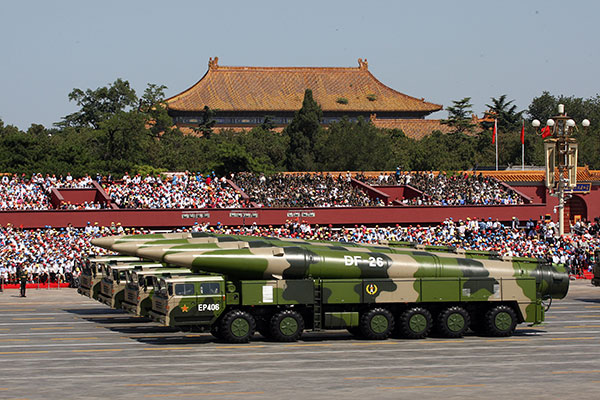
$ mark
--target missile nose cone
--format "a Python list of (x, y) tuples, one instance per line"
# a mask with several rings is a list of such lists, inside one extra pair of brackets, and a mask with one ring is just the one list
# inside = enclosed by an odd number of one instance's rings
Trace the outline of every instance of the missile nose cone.
[(120, 237), (118, 236), (108, 236), (110, 237), (105, 237), (95, 238), (90, 241), (93, 245), (107, 249), (111, 249), (112, 244)]
[(163, 255), (164, 257), (166, 251), (164, 248), (156, 247), (144, 247), (146, 248), (141, 248), (137, 250), (137, 254), (141, 257), (153, 260), (159, 261), (163, 261)]
[(129, 255), (137, 255), (137, 251), (140, 245), (137, 243), (117, 243), (112, 245), (112, 250)]

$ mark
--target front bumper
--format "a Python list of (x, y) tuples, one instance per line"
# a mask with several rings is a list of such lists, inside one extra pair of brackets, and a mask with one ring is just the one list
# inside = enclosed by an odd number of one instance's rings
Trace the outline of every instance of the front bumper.
[(133, 304), (128, 302), (123, 301), (125, 302), (122, 302), (121, 307), (123, 310), (131, 314), (138, 316), (140, 316), (140, 312), (139, 307), (137, 304)]
[(167, 315), (155, 312), (154, 310), (150, 310), (148, 315), (151, 320), (160, 324), (164, 326), (169, 326), (169, 319)]

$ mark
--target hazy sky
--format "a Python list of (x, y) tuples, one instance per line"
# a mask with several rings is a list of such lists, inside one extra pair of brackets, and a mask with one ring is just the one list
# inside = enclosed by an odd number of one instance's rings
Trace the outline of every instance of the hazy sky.
[[(398, 91), (446, 106), (455, 100), (471, 96), (475, 112), (482, 113), (490, 98), (506, 94), (523, 110), (545, 90), (555, 94), (589, 97), (598, 94), (599, 48), (598, 21), (600, 1), (505, 0), (501, 1), (375, 1), (281, 1), (136, 1), (130, 0), (16, 1), (0, 0), (0, 119), (25, 130), (34, 122), (48, 127), (76, 109), (76, 104), (68, 102), (68, 93), (75, 87), (83, 89), (105, 86), (119, 77), (128, 80), (140, 96), (147, 83), (166, 84), (168, 96), (176, 94), (192, 85), (205, 74), (209, 57), (219, 56), (219, 65), (246, 66), (329, 66), (356, 67), (358, 58), (367, 58), (370, 70), (381, 82)], [(430, 118), (445, 118), (447, 112), (433, 113)]]

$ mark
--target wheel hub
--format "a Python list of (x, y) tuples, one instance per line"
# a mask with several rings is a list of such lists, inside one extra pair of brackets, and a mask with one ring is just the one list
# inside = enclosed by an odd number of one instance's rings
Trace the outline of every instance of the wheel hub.
[(250, 327), (249, 322), (242, 318), (236, 318), (231, 324), (231, 332), (234, 336), (238, 337), (242, 337), (246, 335), (249, 331)]
[(375, 315), (371, 320), (370, 326), (374, 333), (384, 333), (387, 329), (389, 325), (388, 319), (383, 315)]
[(458, 313), (452, 313), (447, 319), (447, 326), (450, 331), (454, 332), (458, 332), (464, 329), (465, 323), (465, 321), (464, 316)]
[(409, 322), (409, 326), (412, 331), (418, 333), (422, 332), (426, 329), (427, 325), (427, 321), (424, 315), (420, 314), (415, 314), (410, 318)]
[(293, 335), (298, 329), (298, 323), (295, 318), (290, 317), (286, 317), (281, 320), (281, 321), (279, 325), (281, 333), (287, 336)]
[(501, 312), (496, 315), (496, 316), (494, 320), (496, 327), (500, 330), (505, 331), (509, 329), (510, 329), (512, 323), (512, 319), (510, 315), (506, 312)]

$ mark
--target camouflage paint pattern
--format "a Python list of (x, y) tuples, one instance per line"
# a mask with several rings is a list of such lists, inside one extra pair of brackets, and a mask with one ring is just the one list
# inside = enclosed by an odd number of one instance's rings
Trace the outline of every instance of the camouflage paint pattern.
[[(563, 298), (568, 290), (568, 275), (562, 267), (543, 260), (503, 257), (493, 253), (460, 251), (450, 248), (367, 246), (326, 242), (316, 242), (224, 235), (201, 234), (182, 243), (173, 238), (129, 241), (135, 245), (126, 248), (137, 255), (189, 268), (198, 273), (213, 273), (221, 276), (201, 276), (180, 280), (164, 280), (164, 284), (177, 285), (193, 285), (190, 293), (157, 293), (153, 298), (152, 318), (163, 324), (175, 326), (185, 325), (210, 326), (215, 323), (226, 308), (241, 308), (256, 312), (272, 306), (288, 308), (296, 305), (304, 309), (315, 309), (314, 318), (323, 322), (324, 327), (354, 327), (364, 307), (402, 308), (410, 304), (421, 304), (433, 310), (457, 304), (478, 309), (487, 304), (514, 304), (520, 322), (542, 322), (544, 318), (542, 300), (548, 298)], [(203, 294), (200, 286), (213, 280), (220, 280), (219, 294)], [(317, 303), (324, 309), (317, 312)]]
[(147, 317), (149, 312), (152, 308), (152, 299), (154, 292), (153, 284), (149, 284), (140, 285), (140, 280), (155, 276), (159, 277), (174, 276), (187, 276), (192, 275), (192, 270), (184, 268), (172, 268), (167, 267), (149, 270), (135, 271), (127, 271), (128, 278), (124, 293), (124, 299), (121, 305), (122, 309), (136, 316)]
[(117, 263), (113, 265), (108, 265), (105, 269), (105, 274), (100, 283), (100, 292), (97, 299), (102, 303), (105, 304), (114, 309), (119, 309), (124, 299), (124, 292), (127, 282), (125, 273), (129, 270), (139, 269), (141, 270), (145, 269), (162, 268), (165, 266), (154, 262), (141, 262), (127, 262)]
[(104, 270), (105, 266), (121, 262), (141, 260), (137, 257), (134, 257), (118, 255), (114, 255), (110, 256), (90, 256), (86, 261), (80, 277), (80, 285), (78, 288), (78, 293), (97, 300), (100, 292), (101, 281), (104, 276)]
[(170, 287), (171, 292), (167, 294), (160, 291), (160, 289), (155, 287), (152, 299), (152, 310), (148, 313), (151, 319), (165, 326), (209, 326), (213, 324), (225, 309), (226, 288), (224, 278), (220, 276), (205, 276), (195, 277), (187, 276), (185, 277), (165, 278), (159, 279), (164, 288)]
[(600, 286), (600, 249), (596, 250), (595, 249), (594, 256), (595, 262), (592, 269), (593, 277), (591, 281), (591, 283), (595, 286)]

